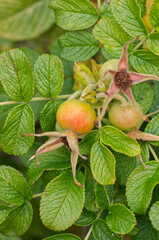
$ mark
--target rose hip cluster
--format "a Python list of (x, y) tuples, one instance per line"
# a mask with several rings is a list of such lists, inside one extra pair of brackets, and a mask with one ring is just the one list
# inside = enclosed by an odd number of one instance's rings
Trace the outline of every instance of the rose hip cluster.
[[(154, 135), (141, 132), (138, 130), (143, 121), (148, 121), (147, 116), (144, 116), (140, 105), (135, 102), (131, 89), (131, 87), (135, 84), (152, 79), (159, 81), (159, 77), (152, 75), (141, 74), (128, 71), (127, 49), (129, 44), (136, 40), (137, 38), (126, 43), (123, 48), (120, 60), (117, 59), (108, 61), (100, 67), (94, 60), (91, 60), (94, 67), (93, 73), (81, 63), (75, 66), (75, 71), (82, 67), (84, 72), (81, 75), (82, 69), (75, 73), (75, 80), (77, 76), (80, 83), (84, 84), (85, 88), (83, 91), (79, 100), (68, 100), (62, 103), (57, 111), (56, 117), (57, 123), (62, 130), (58, 132), (47, 132), (40, 134), (27, 134), (24, 136), (39, 136), (37, 137), (47, 136), (51, 138), (46, 143), (42, 145), (30, 159), (36, 158), (37, 164), (39, 166), (38, 155), (51, 151), (52, 151), (65, 145), (71, 152), (71, 162), (74, 181), (78, 186), (82, 187), (82, 185), (76, 178), (76, 170), (77, 160), (79, 156), (86, 161), (86, 157), (81, 155), (79, 151), (78, 140), (83, 138), (83, 136), (91, 131), (95, 124), (100, 130), (102, 120), (108, 108), (109, 103), (114, 99), (119, 100), (109, 107), (108, 117), (110, 124), (111, 124), (121, 130), (125, 131), (129, 137), (139, 140), (141, 139), (147, 141), (159, 141), (159, 137)], [(101, 111), (97, 111), (97, 117), (94, 109), (101, 109)], [(122, 95), (124, 94), (127, 99), (127, 101)], [(139, 158), (142, 163), (141, 154)], [(93, 104), (86, 103), (85, 100)], [(87, 75), (88, 77), (88, 86), (87, 83)], [(78, 85), (76, 81), (76, 86)]]

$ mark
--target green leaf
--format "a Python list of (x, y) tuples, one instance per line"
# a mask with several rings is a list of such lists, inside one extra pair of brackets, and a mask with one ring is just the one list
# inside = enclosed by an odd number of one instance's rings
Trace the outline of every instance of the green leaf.
[(100, 135), (98, 130), (94, 130), (88, 133), (88, 134), (84, 136), (82, 140), (79, 144), (80, 153), (84, 155), (89, 155), (91, 151), (91, 149), (94, 143), (96, 143), (99, 139), (99, 137)]
[[(40, 212), (41, 218), (45, 226), (46, 226), (50, 229), (57, 231), (62, 231), (68, 228), (78, 219), (81, 214), (83, 208), (84, 202), (84, 188), (85, 187), (81, 188), (75, 184), (72, 174), (73, 173), (69, 171), (65, 171), (65, 172), (50, 182), (47, 186), (45, 190), (42, 195), (40, 207)], [(77, 179), (83, 184), (84, 183), (83, 179), (83, 175), (80, 171), (77, 175)]]
[(62, 63), (60, 59), (56, 56), (52, 55), (44, 54), (39, 57), (34, 66), (35, 76), (35, 84), (38, 91), (43, 97), (50, 98), (54, 98), (58, 96), (62, 88), (63, 84), (64, 76)]
[(113, 155), (110, 151), (110, 150), (105, 147), (102, 143), (97, 142), (97, 143), (94, 144), (91, 150), (91, 154), (90, 158), (91, 166), (92, 173), (94, 177), (97, 182), (103, 185), (109, 185), (114, 183), (116, 178), (115, 177), (115, 159)]
[(47, 99), (45, 100), (38, 101), (40, 100), (36, 101), (33, 101), (29, 102), (29, 104), (31, 107), (33, 111), (35, 117), (35, 121), (38, 120), (39, 116), (40, 118), (40, 114), (45, 105), (48, 101)]
[(158, 201), (154, 203), (151, 208), (149, 213), (150, 219), (152, 223), (153, 227), (159, 231), (159, 201)]
[(124, 44), (130, 40), (130, 36), (123, 30), (114, 18), (109, 18), (102, 19), (98, 22), (93, 30), (93, 34), (96, 39), (102, 44), (107, 51), (116, 57), (120, 57), (122, 49)]
[(108, 4), (104, 1), (99, 10), (100, 14), (101, 19), (102, 18), (106, 18), (107, 19), (109, 17), (113, 17), (113, 15), (110, 8), (110, 4)]
[(35, 51), (32, 49), (30, 49), (26, 47), (21, 47), (20, 49), (24, 52), (30, 63), (33, 69), (34, 67), (34, 65), (36, 61), (39, 56), (39, 54)]
[(123, 153), (129, 156), (133, 156), (132, 157), (137, 155), (140, 154), (141, 150), (139, 145), (135, 140), (130, 138), (123, 133), (123, 132), (112, 126), (103, 126), (101, 130), (101, 139), (104, 144), (109, 146), (114, 150), (118, 152)]
[(32, 192), (26, 180), (22, 175), (22, 174), (13, 168), (8, 166), (1, 165), (0, 168), (0, 199), (10, 204), (18, 205), (22, 204), (26, 202), (26, 200), (31, 200), (32, 196)]
[(54, 22), (55, 21), (54, 14), (48, 7), (48, 4), (49, 0), (31, 0), (23, 1), (19, 0), (13, 1), (9, 1), (2, 0), (0, 4), (0, 26), (1, 24), (0, 33), (0, 37), (1, 37), (15, 41), (20, 40), (24, 40), (37, 37), (44, 32), (49, 29)]
[[(159, 136), (159, 114), (157, 115), (151, 120), (149, 122), (146, 127), (144, 131), (148, 133), (153, 134)], [(148, 143), (150, 143), (155, 146), (159, 146), (159, 141), (151, 141)]]
[(114, 204), (109, 207), (109, 213), (106, 218), (106, 221), (109, 227), (113, 232), (121, 234), (126, 234), (132, 230), (136, 223), (136, 220), (134, 215), (133, 212), (128, 209), (125, 205), (121, 204)]
[(22, 102), (22, 101), (26, 102), (30, 101), (33, 95), (33, 73), (29, 62), (24, 53), (24, 52), (19, 49), (12, 49), (6, 52), (5, 52), (0, 55), (0, 81), (9, 97), (14, 101), (18, 102)]
[(96, 203), (98, 207), (98, 208), (107, 209), (108, 209), (108, 208), (110, 204), (109, 198), (107, 192), (106, 186), (101, 185), (98, 183), (96, 183), (95, 187)]
[(150, 22), (153, 27), (156, 28), (157, 31), (159, 31), (159, 4), (158, 0), (154, 0), (154, 1), (151, 8), (149, 16)]
[(135, 37), (139, 34), (141, 39), (147, 36), (147, 33), (146, 28), (144, 24), (141, 19), (139, 6), (135, 0), (119, 0), (121, 1), (112, 0), (111, 3), (111, 9), (113, 13), (113, 14), (117, 21), (126, 32), (132, 36)]
[(119, 189), (115, 192), (114, 193), (113, 200), (113, 204), (122, 204), (126, 206), (127, 204), (125, 193), (125, 188), (121, 187), (119, 187)]
[(70, 155), (70, 151), (65, 148), (66, 147), (62, 147), (58, 149), (47, 153), (42, 154), (38, 156), (38, 159), (40, 163), (39, 167), (37, 167), (36, 160), (35, 160), (31, 163), (27, 173), (27, 179), (30, 185), (32, 185), (42, 174), (44, 170), (61, 170), (69, 168), (71, 168)]
[(96, 40), (94, 38), (92, 34), (86, 31), (76, 31), (74, 32), (67, 32), (64, 34), (59, 38), (59, 43), (61, 47), (61, 57), (69, 61), (84, 61), (89, 59), (97, 53), (99, 49), (99, 42)]
[(141, 10), (141, 17), (143, 17), (146, 13), (146, 0), (137, 0), (137, 4), (138, 3)]
[(127, 182), (126, 189), (126, 194), (129, 207), (130, 205), (131, 210), (137, 214), (145, 214), (151, 200), (152, 194), (154, 188), (159, 182), (158, 174), (159, 168), (159, 163), (155, 161), (151, 161), (146, 164), (149, 169), (150, 170), (146, 169), (143, 165), (137, 167), (132, 173), (129, 178)]
[[(9, 113), (13, 107), (14, 106), (11, 104), (7, 104), (9, 105), (4, 105), (0, 106), (0, 128), (4, 125), (5, 121), (6, 118)], [(0, 102), (10, 101), (10, 98), (5, 94), (7, 93), (0, 93)], [(16, 105), (16, 104), (14, 105), (15, 107)]]
[[(124, 185), (125, 187), (128, 178), (132, 171), (141, 164), (141, 163), (138, 157), (131, 157), (124, 155), (126, 154), (122, 154), (114, 152), (112, 153), (114, 154), (116, 161), (116, 173), (117, 179), (120, 185)], [(150, 156), (149, 155), (149, 150), (148, 146), (145, 142), (141, 142), (140, 144), (141, 150), (141, 155), (144, 163), (148, 161)]]
[[(153, 86), (153, 94), (154, 96), (153, 101), (151, 106), (150, 111), (151, 112), (157, 111), (159, 108), (159, 100), (158, 96), (159, 88), (159, 82), (155, 82)], [(152, 115), (152, 117), (156, 116), (154, 115), (156, 114)]]
[(147, 45), (148, 47), (154, 54), (159, 55), (159, 33), (154, 33), (150, 34), (150, 35), (147, 41)]
[(139, 229), (139, 233), (137, 235), (133, 236), (131, 236), (131, 239), (134, 240), (159, 240), (159, 237), (157, 232), (156, 229), (153, 228), (150, 221), (147, 217), (139, 217), (141, 218), (137, 218), (137, 223), (136, 227)]
[(54, 236), (43, 239), (44, 240), (80, 240), (82, 239), (72, 234), (69, 234), (67, 233), (65, 234), (54, 235)]
[(32, 110), (29, 105), (25, 104), (21, 104), (13, 108), (10, 113), (9, 113), (4, 126), (3, 127), (0, 132), (0, 146), (3, 151), (9, 154), (21, 156), (19, 155), (23, 155), (28, 152), (32, 145), (34, 140), (34, 137), (25, 137), (24, 135), (28, 133), (33, 133), (35, 132), (34, 125), (34, 118)]
[(95, 191), (94, 189), (96, 181), (95, 180), (92, 175), (92, 173), (89, 165), (86, 164), (85, 169), (85, 208), (89, 211), (94, 212), (98, 211), (98, 209), (96, 205), (96, 200)]
[(136, 70), (137, 71), (141, 73), (147, 74), (151, 74), (159, 76), (159, 67), (158, 69), (159, 61), (159, 56), (158, 56), (151, 52), (147, 50), (137, 50), (139, 51), (135, 51), (130, 58), (130, 62), (132, 65)]
[(68, 30), (80, 30), (88, 28), (92, 26), (98, 19), (98, 15), (97, 10), (94, 5), (89, 1), (91, 0), (78, 0), (78, 2), (77, 2), (73, 0), (51, 0), (49, 5), (55, 12), (56, 20), (56, 24), (62, 28)]
[(88, 226), (94, 222), (96, 218), (96, 214), (87, 210), (84, 208), (81, 215), (77, 221), (76, 220), (75, 225), (80, 226)]
[(42, 132), (53, 131), (55, 127), (56, 121), (56, 113), (58, 108), (62, 102), (60, 101), (50, 100), (44, 107), (42, 111), (41, 110), (40, 118), (40, 122), (42, 130)]
[[(114, 152), (112, 153), (114, 154), (116, 161), (116, 173), (117, 179), (120, 185), (124, 185), (125, 187), (128, 178), (129, 176), (135, 168), (136, 168), (141, 164), (139, 159), (136, 155), (136, 157), (130, 157), (123, 154), (118, 153)], [(149, 149), (146, 143), (142, 142), (144, 143), (140, 143), (141, 149), (142, 150), (141, 155), (144, 163), (148, 161), (149, 159)]]
[(98, 219), (93, 225), (93, 234), (96, 240), (116, 240), (120, 239), (115, 233), (111, 231), (104, 220), (100, 219)]
[(152, 86), (148, 83), (146, 82), (141, 83), (136, 85), (133, 85), (132, 89), (133, 95), (135, 99), (135, 101), (139, 103), (142, 108), (144, 114), (146, 114), (148, 110), (149, 110), (153, 100), (153, 90)]
[(31, 223), (33, 215), (33, 210), (31, 205), (28, 201), (26, 204), (19, 206), (15, 208), (11, 211), (6, 219), (0, 226), (0, 232), (4, 234), (5, 235), (12, 237), (13, 236), (19, 236), (24, 234), (28, 229)]
[(6, 219), (9, 214), (11, 210), (11, 208), (7, 205), (1, 204), (0, 207), (0, 224)]
[(124, 185), (125, 187), (128, 178), (131, 173), (136, 167), (140, 165), (140, 162), (138, 158), (136, 157), (130, 157), (123, 154), (118, 153), (114, 153), (114, 154), (116, 161), (116, 176), (118, 181), (120, 185)]
[(1, 234), (0, 235), (0, 239), (3, 240), (23, 240), (19, 237), (8, 237)]

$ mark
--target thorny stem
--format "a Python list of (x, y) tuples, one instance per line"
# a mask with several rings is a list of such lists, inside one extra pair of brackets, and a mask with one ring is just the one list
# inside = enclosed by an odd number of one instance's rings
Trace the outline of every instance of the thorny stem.
[(41, 196), (42, 194), (43, 193), (39, 193), (34, 195), (33, 194), (33, 198), (36, 198)]
[(155, 152), (149, 143), (147, 143), (148, 146), (151, 153), (156, 161), (159, 162), (159, 160)]
[[(71, 95), (73, 94), (69, 94), (67, 95), (60, 95), (55, 98), (51, 98), (39, 97), (35, 97), (30, 100), (30, 102), (39, 101), (45, 100), (49, 100), (53, 99), (52, 100), (56, 99), (60, 100), (61, 99), (67, 99), (73, 96), (75, 94)], [(25, 103), (23, 102), (9, 101), (4, 101), (6, 102), (0, 102), (0, 106), (8, 105), (12, 104), (16, 104)], [(82, 91), (81, 90), (79, 94), (79, 91), (75, 93), (78, 93), (77, 95), (80, 96), (80, 95)]]
[[(92, 225), (87, 233), (86, 238), (85, 236), (84, 240), (88, 240), (91, 234), (92, 230)], [(103, 211), (103, 209), (100, 209), (97, 215), (96, 220), (100, 217)]]
[(140, 40), (139, 45), (138, 43), (134, 49), (133, 49), (129, 55), (131, 56), (133, 52), (139, 48), (149, 37), (150, 34), (154, 32), (155, 32), (155, 27), (148, 35), (148, 36), (141, 41)]

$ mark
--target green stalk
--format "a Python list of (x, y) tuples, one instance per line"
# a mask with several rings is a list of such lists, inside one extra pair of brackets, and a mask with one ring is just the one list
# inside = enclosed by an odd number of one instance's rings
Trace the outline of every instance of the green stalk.
[(157, 113), (159, 113), (159, 110), (156, 111), (145, 115), (147, 117), (149, 117)]
[(42, 194), (43, 193), (39, 193), (34, 195), (33, 194), (33, 198), (36, 198), (41, 196)]
[(139, 42), (140, 43), (136, 45), (136, 46), (129, 55), (132, 55), (134, 51), (138, 49), (149, 37), (150, 34), (154, 32), (155, 32), (155, 27), (148, 35), (148, 36)]
[[(87, 233), (86, 238), (85, 236), (84, 240), (88, 240), (91, 234), (92, 230), (92, 225)], [(103, 211), (103, 209), (100, 209), (97, 215), (96, 220), (100, 217)]]
[(98, 10), (98, 12), (101, 6), (101, 0), (97, 0)]
[[(59, 100), (64, 99), (68, 99), (68, 98), (72, 99), (71, 97), (75, 94), (69, 94), (67, 95), (60, 95), (55, 98), (51, 98), (39, 97), (35, 97), (30, 100), (30, 102), (38, 101), (47, 100), (53, 100), (57, 99)], [(25, 103), (23, 102), (9, 101), (4, 101), (6, 102), (0, 102), (0, 106), (8, 105), (12, 104), (16, 104)], [(80, 90), (80, 94), (78, 90), (78, 92), (76, 92), (76, 98), (78, 94), (78, 97), (81, 93), (81, 92)], [(75, 99), (75, 96), (74, 97)]]
[(155, 152), (149, 143), (147, 143), (148, 146), (151, 153), (156, 161), (157, 162), (159, 162), (159, 160)]

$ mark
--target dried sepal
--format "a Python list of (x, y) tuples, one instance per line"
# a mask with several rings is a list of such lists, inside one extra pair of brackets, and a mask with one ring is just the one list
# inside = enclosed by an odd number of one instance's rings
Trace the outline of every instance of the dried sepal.
[[(43, 144), (29, 160), (30, 161), (35, 158), (36, 158), (37, 168), (39, 165), (38, 156), (44, 153), (46, 153), (57, 149), (65, 145), (67, 148), (71, 150), (71, 161), (73, 177), (75, 182), (78, 186), (83, 187), (83, 185), (77, 181), (76, 176), (76, 168), (78, 157), (79, 155), (82, 159), (86, 160), (87, 159), (85, 156), (81, 155), (79, 151), (78, 140), (76, 134), (71, 131), (67, 130), (69, 131), (61, 132), (47, 132), (40, 134), (25, 134), (25, 137), (35, 136), (40, 137), (46, 136), (51, 137), (47, 142)], [(83, 136), (79, 136), (80, 139)]]
[[(109, 103), (115, 96), (117, 94), (120, 92), (124, 94), (132, 105), (136, 108), (135, 101), (133, 95), (131, 91), (131, 87), (135, 84), (149, 80), (153, 79), (159, 81), (159, 77), (154, 75), (146, 74), (142, 74), (130, 72), (128, 70), (128, 60), (127, 53), (128, 45), (133, 42), (139, 38), (139, 36), (136, 37), (136, 38), (126, 43), (123, 48), (122, 51), (118, 66), (116, 71), (112, 70), (107, 70), (103, 75), (102, 79), (100, 79), (98, 83), (98, 85), (99, 89), (102, 83), (102, 82), (107, 75), (110, 74), (114, 77), (113, 78), (107, 91), (107, 95), (104, 100), (103, 108), (100, 115), (97, 118), (95, 122), (97, 124), (102, 119), (106, 112)], [(148, 121), (147, 117), (143, 115), (142, 117), (144, 121)]]

